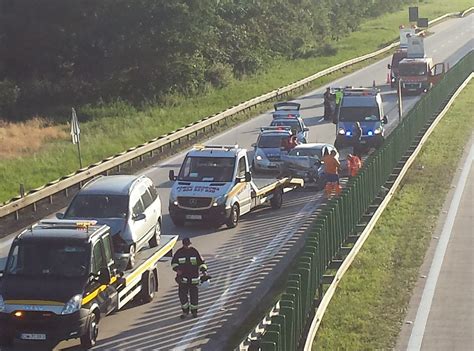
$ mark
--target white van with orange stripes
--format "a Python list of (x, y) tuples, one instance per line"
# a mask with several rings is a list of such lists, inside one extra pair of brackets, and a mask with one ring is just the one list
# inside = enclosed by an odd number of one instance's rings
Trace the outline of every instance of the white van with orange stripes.
[(231, 146), (211, 146), (199, 145), (190, 150), (184, 160), (178, 175), (175, 175), (174, 170), (170, 170), (169, 179), (174, 182), (171, 191), (169, 202), (169, 212), (173, 223), (177, 226), (181, 226), (190, 221), (203, 221), (218, 226), (225, 224), (230, 228), (237, 226), (240, 216), (265, 203), (269, 203), (275, 210), (282, 206), (283, 193), (303, 185), (303, 181), (299, 179), (256, 178), (251, 175), (246, 149), (241, 148), (237, 145)]

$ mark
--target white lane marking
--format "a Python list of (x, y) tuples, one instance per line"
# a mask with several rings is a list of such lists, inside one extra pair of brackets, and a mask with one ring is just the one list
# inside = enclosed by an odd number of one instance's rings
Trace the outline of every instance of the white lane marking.
[(214, 319), (216, 315), (222, 312), (222, 309), (231, 296), (240, 291), (247, 283), (249, 277), (256, 273), (266, 261), (278, 253), (281, 248), (294, 234), (300, 227), (303, 222), (310, 214), (314, 212), (319, 204), (320, 196), (305, 205), (295, 216), (295, 220), (285, 226), (260, 253), (239, 275), (233, 282), (220, 296), (217, 300), (179, 342), (173, 350), (185, 350), (189, 348), (191, 343), (196, 340), (199, 335), (207, 326), (210, 321)]
[(324, 117), (322, 117), (316, 122), (319, 123), (321, 122), (324, 121)]
[(452, 200), (442, 232), (434, 256), (418, 310), (408, 345), (407, 350), (411, 351), (420, 350), (435, 291), (438, 279), (451, 234), (454, 223), (461, 199), (474, 158), (474, 143), (470, 150), (469, 155), (464, 165), (464, 168), (456, 186), (456, 190)]

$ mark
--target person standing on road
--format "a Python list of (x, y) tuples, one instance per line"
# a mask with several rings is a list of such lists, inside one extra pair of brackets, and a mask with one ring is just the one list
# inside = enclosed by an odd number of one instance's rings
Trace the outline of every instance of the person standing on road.
[(181, 304), (182, 312), (180, 318), (183, 319), (191, 312), (193, 317), (197, 317), (198, 309), (198, 287), (201, 280), (200, 271), (205, 276), (207, 276), (207, 267), (198, 250), (191, 246), (191, 242), (189, 238), (184, 238), (182, 241), (182, 247), (176, 251), (171, 262), (173, 269), (177, 274), (175, 279), (179, 286), (178, 293)]
[(353, 148), (353, 154), (357, 156), (357, 157), (361, 159), (362, 157), (361, 143), (362, 133), (362, 129), (360, 123), (361, 122), (358, 122), (354, 123), (352, 140)]
[(336, 158), (336, 154), (337, 154), (335, 150), (331, 150), (330, 154), (324, 156), (323, 159), (325, 169), (326, 181), (326, 185), (325, 189), (326, 191), (326, 195), (329, 197), (334, 194), (339, 194), (341, 190), (339, 182), (339, 172), (341, 168), (340, 162)]
[(333, 116), (333, 123), (337, 124), (337, 120), (339, 112), (343, 97), (343, 92), (342, 88), (338, 88), (335, 93), (335, 102), (336, 106), (335, 108), (335, 112)]

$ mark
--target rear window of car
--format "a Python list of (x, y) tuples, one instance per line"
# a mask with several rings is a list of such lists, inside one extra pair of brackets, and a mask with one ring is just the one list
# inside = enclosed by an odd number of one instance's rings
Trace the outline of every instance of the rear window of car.
[(128, 196), (124, 195), (108, 195), (93, 194), (89, 195), (79, 195), (75, 197), (65, 214), (64, 218), (126, 218), (128, 211)]

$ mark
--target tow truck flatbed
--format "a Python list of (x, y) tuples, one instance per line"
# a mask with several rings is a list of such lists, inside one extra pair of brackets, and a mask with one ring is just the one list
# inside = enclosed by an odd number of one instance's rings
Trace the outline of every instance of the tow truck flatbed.
[(136, 255), (136, 262), (134, 268), (124, 271), (121, 281), (117, 287), (118, 297), (118, 304), (117, 309), (120, 309), (141, 291), (142, 287), (141, 281), (143, 273), (154, 267), (160, 259), (164, 257), (171, 252), (178, 239), (178, 236), (166, 235), (162, 235), (160, 239), (160, 243), (158, 246), (151, 248), (146, 248), (139, 251)]

